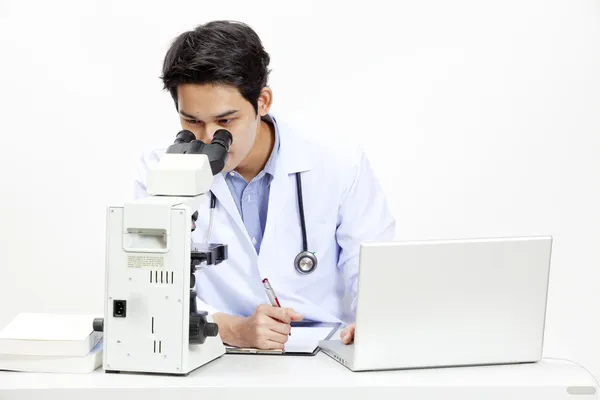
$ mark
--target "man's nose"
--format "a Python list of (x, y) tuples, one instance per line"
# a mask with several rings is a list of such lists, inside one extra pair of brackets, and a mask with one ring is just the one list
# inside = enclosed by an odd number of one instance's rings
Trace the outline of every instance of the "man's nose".
[(212, 142), (214, 136), (216, 131), (216, 129), (201, 129), (201, 130), (194, 132), (196, 139), (208, 144)]

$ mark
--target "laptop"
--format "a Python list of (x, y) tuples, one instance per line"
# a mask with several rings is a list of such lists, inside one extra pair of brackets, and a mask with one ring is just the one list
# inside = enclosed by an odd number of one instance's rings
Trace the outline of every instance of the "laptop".
[(360, 249), (355, 339), (353, 344), (345, 345), (338, 339), (318, 342), (322, 351), (352, 371), (491, 365), (538, 362), (542, 356), (552, 242), (552, 236), (366, 243)]

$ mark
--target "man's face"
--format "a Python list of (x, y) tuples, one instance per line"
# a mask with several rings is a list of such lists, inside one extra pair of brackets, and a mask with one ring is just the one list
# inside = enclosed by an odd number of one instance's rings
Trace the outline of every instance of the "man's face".
[[(222, 172), (233, 171), (246, 157), (253, 146), (260, 120), (261, 113), (257, 115), (252, 105), (242, 96), (237, 88), (219, 85), (213, 85), (183, 84), (178, 87), (177, 96), (182, 128), (191, 131), (197, 139), (210, 144), (215, 132), (220, 129), (226, 129), (231, 133), (233, 138), (227, 162)], [(259, 110), (263, 108), (259, 99)]]

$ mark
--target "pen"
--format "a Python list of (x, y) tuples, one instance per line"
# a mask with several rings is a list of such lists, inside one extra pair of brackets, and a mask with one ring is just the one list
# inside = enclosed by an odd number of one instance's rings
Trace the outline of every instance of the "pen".
[(270, 283), (267, 278), (264, 278), (262, 282), (265, 288), (266, 293), (272, 306), (281, 308), (281, 306), (277, 297)]
[[(275, 307), (281, 308), (281, 305), (270, 283), (266, 277), (262, 280), (267, 295), (272, 306)], [(290, 331), (289, 336), (291, 336), (291, 332)]]

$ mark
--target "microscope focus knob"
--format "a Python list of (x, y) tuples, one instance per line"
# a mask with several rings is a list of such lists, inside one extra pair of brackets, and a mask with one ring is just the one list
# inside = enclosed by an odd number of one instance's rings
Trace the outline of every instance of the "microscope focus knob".
[(204, 333), (206, 337), (216, 337), (218, 334), (218, 325), (215, 323), (206, 323), (204, 327)]
[(213, 337), (218, 335), (218, 324), (208, 322), (206, 318), (207, 313), (204, 312), (201, 314), (190, 315), (189, 338), (190, 344), (203, 344), (207, 337)]
[(103, 332), (103, 318), (95, 318), (93, 321), (93, 331), (99, 332)]

